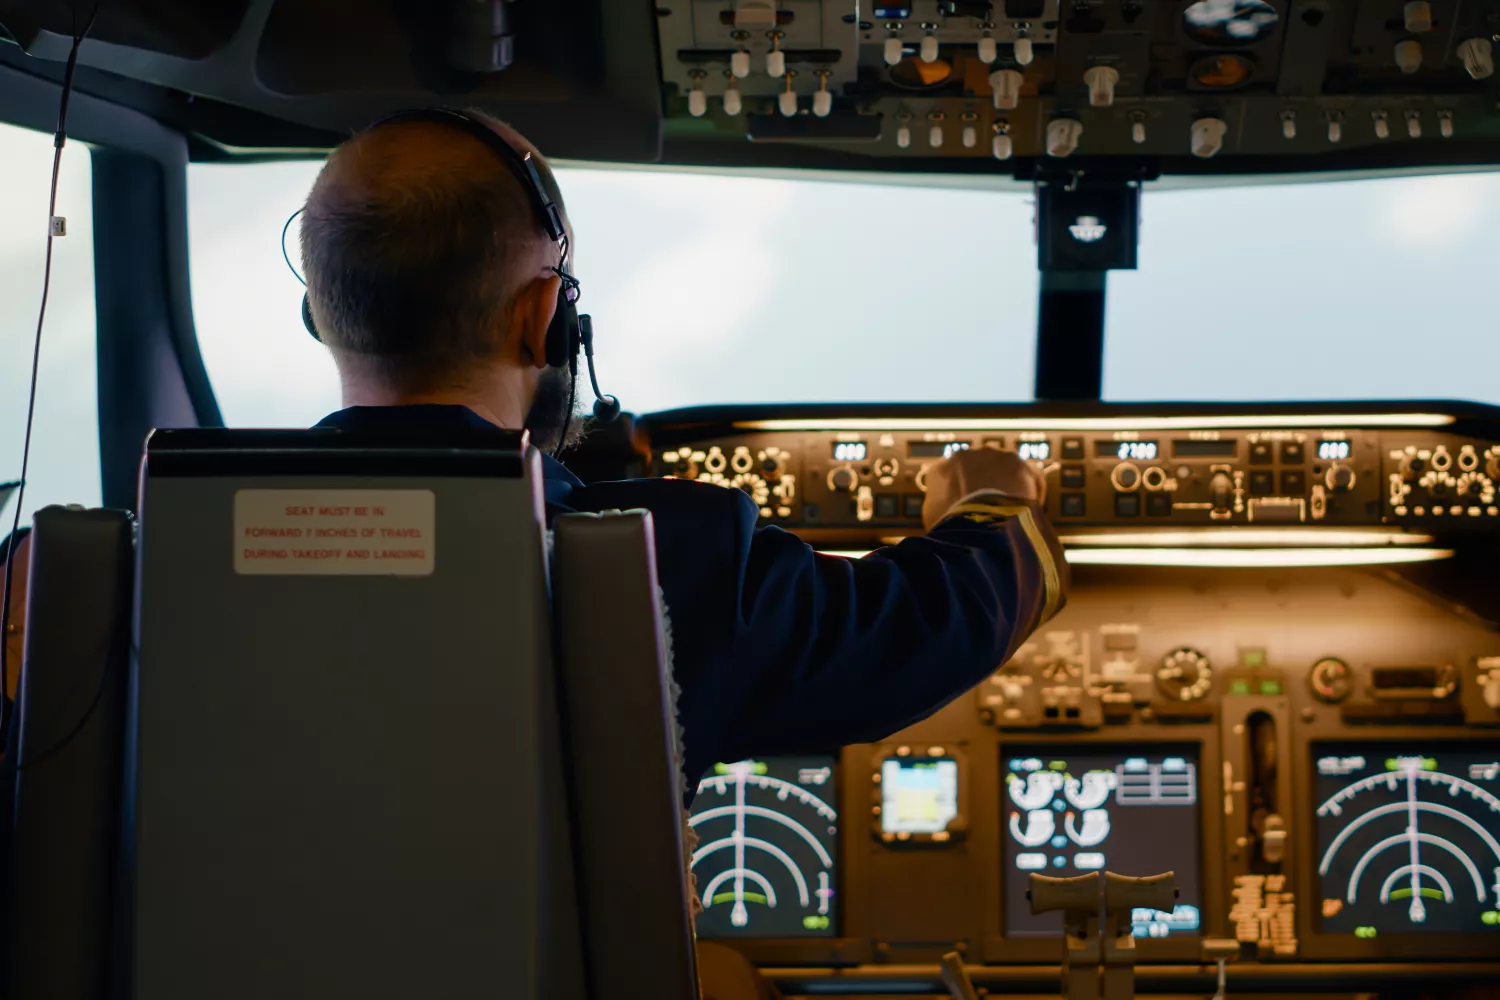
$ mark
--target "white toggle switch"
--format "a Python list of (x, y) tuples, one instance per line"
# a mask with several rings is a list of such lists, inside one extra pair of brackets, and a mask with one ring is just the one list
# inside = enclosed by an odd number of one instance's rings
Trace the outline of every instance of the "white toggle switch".
[(1330, 143), (1339, 143), (1342, 139), (1342, 123), (1340, 119), (1331, 117), (1328, 121), (1327, 138)]
[(1377, 138), (1382, 140), (1390, 138), (1390, 132), (1388, 116), (1384, 111), (1378, 111), (1372, 112), (1372, 117), (1374, 125), (1374, 132)]
[(929, 143), (932, 148), (940, 148), (944, 142), (944, 132), (941, 124), (934, 124), (930, 127), (929, 134)]
[(813, 114), (818, 117), (827, 117), (832, 109), (832, 94), (825, 89), (821, 89), (813, 95), (812, 108)]
[(1406, 31), (1415, 34), (1425, 33), (1432, 30), (1433, 25), (1431, 4), (1425, 0), (1411, 0), (1404, 5), (1404, 22)]
[(1024, 78), (1017, 70), (1005, 69), (996, 71), (990, 74), (989, 81), (993, 94), (994, 107), (998, 110), (1012, 110), (1018, 106)]
[(1492, 671), (1483, 679), (1482, 696), (1485, 704), (1492, 709), (1500, 709), (1500, 671)]
[(740, 91), (731, 84), (730, 88), (725, 92), (723, 99), (723, 109), (727, 115), (735, 116), (741, 113), (742, 109), (742, 99)]
[(731, 57), (731, 71), (734, 76), (742, 79), (748, 77), (751, 71), (751, 53), (747, 50), (742, 49), (733, 53)]
[(787, 117), (794, 117), (797, 113), (797, 95), (792, 90), (788, 89), (778, 95), (778, 107), (781, 114)]
[(1490, 39), (1478, 37), (1467, 40), (1459, 45), (1458, 54), (1471, 78), (1478, 80), (1487, 79), (1495, 73), (1493, 45)]
[(1403, 74), (1411, 75), (1417, 72), (1422, 65), (1423, 52), (1421, 44), (1415, 40), (1407, 39), (1396, 44), (1394, 51), (1394, 61)]
[(1095, 107), (1108, 107), (1113, 105), (1115, 97), (1115, 89), (1120, 77), (1118, 70), (1111, 66), (1098, 65), (1091, 68), (1084, 73), (1084, 81), (1088, 88), (1090, 104)]
[(1034, 48), (1032, 40), (1028, 37), (1021, 37), (1014, 40), (1014, 56), (1017, 63), (1023, 66), (1030, 65), (1034, 60)]
[(909, 125), (903, 124), (898, 129), (896, 135), (896, 142), (899, 148), (904, 149), (908, 148), (911, 144), (911, 131)]
[(777, 47), (767, 54), (767, 74), (775, 79), (786, 75), (786, 65), (785, 54)]
[(1201, 158), (1210, 158), (1216, 155), (1222, 150), (1228, 124), (1221, 119), (1211, 117), (1199, 119), (1193, 123), (1191, 131), (1191, 150), (1194, 156)]
[(919, 48), (919, 57), (923, 63), (934, 63), (939, 58), (939, 42), (934, 34), (928, 33), (922, 38)]
[(1297, 135), (1297, 128), (1295, 112), (1286, 111), (1281, 114), (1282, 131), (1284, 138), (1290, 140), (1295, 139)]
[(1408, 111), (1405, 116), (1409, 137), (1413, 139), (1417, 139), (1421, 138), (1423, 133), (1421, 121), (1419, 112), (1414, 111)]
[(977, 130), (974, 125), (970, 124), (963, 127), (962, 134), (962, 145), (966, 148), (976, 148), (978, 139)]
[(1454, 124), (1451, 112), (1438, 112), (1440, 134), (1444, 138), (1452, 138), (1454, 133)]
[(1005, 134), (996, 134), (992, 141), (992, 153), (995, 159), (1004, 161), (1011, 158), (1013, 154), (1013, 142), (1010, 136)]
[(1050, 156), (1060, 158), (1067, 157), (1077, 150), (1083, 127), (1082, 123), (1076, 119), (1060, 118), (1052, 121), (1047, 128), (1047, 151)]
[(895, 65), (903, 59), (903, 43), (900, 37), (896, 35), (891, 35), (884, 41), (883, 55), (885, 63), (889, 65)]
[(977, 55), (980, 61), (986, 65), (994, 63), (998, 56), (998, 49), (997, 40), (987, 32), (979, 40), (977, 44)]
[(1131, 134), (1133, 142), (1137, 144), (1144, 144), (1147, 139), (1147, 135), (1146, 122), (1138, 120), (1132, 123)]
[(703, 117), (707, 111), (707, 94), (698, 85), (688, 94), (688, 111), (694, 117)]

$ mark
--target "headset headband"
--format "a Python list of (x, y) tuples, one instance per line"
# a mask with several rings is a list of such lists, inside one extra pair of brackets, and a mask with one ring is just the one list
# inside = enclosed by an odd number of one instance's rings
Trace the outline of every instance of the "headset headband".
[(543, 229), (554, 243), (564, 244), (567, 237), (560, 206), (548, 193), (530, 153), (521, 153), (485, 123), (463, 112), (442, 108), (427, 108), (400, 111), (376, 120), (365, 128), (367, 132), (384, 125), (404, 122), (423, 121), (460, 129), (493, 150), (506, 164), (526, 191)]

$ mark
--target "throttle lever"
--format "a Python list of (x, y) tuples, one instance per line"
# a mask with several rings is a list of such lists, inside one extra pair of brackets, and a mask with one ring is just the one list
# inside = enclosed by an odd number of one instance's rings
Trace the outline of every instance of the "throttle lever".
[(979, 995), (963, 964), (962, 957), (956, 952), (950, 952), (941, 956), (941, 977), (952, 998), (956, 1000), (979, 1000)]

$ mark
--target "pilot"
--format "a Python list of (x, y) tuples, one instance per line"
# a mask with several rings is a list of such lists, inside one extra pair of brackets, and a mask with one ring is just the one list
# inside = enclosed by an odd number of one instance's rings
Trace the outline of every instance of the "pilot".
[[(739, 490), (674, 479), (585, 484), (552, 457), (543, 457), (547, 513), (645, 508), (654, 516), (659, 581), (669, 623), (689, 800), (700, 776), (717, 761), (827, 749), (879, 740), (925, 717), (982, 681), (1063, 604), (1067, 577), (1058, 541), (1041, 510), (1045, 482), (1012, 452), (973, 449), (932, 466), (922, 515), (928, 532), (856, 559), (819, 554), (789, 531), (757, 525), (757, 507)], [(319, 427), (367, 430), (525, 428), (545, 453), (576, 441), (575, 387), (566, 367), (548, 367), (545, 344), (558, 299), (565, 242), (549, 240), (532, 199), (502, 155), (455, 123), (408, 119), (376, 125), (332, 153), (307, 198), (300, 231), (311, 325), (331, 353), (340, 377), (344, 408), (320, 421)], [(504, 123), (471, 114), (535, 163), (551, 200), (561, 203), (555, 179), (537, 149)]]

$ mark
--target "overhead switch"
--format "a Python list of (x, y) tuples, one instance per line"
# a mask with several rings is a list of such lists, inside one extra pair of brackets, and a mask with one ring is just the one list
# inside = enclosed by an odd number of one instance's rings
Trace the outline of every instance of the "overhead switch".
[(980, 61), (986, 65), (994, 63), (998, 56), (998, 46), (997, 41), (987, 30), (977, 43), (977, 55)]
[(1005, 134), (996, 134), (992, 141), (992, 153), (995, 159), (1003, 161), (1008, 160), (1013, 156), (1013, 142), (1010, 136)]
[(797, 95), (792, 89), (791, 75), (787, 75), (787, 89), (778, 95), (778, 107), (781, 114), (786, 117), (794, 117), (797, 113)]
[(941, 123), (942, 119), (941, 113), (934, 113), (928, 116), (931, 123), (929, 130), (929, 144), (933, 149), (941, 148), (944, 142), (945, 137), (943, 128)]
[(728, 88), (723, 96), (723, 109), (726, 114), (732, 116), (740, 114), (742, 110), (742, 96), (731, 77)]
[(896, 142), (899, 148), (904, 149), (909, 148), (911, 144), (911, 130), (909, 124), (903, 121), (897, 129), (896, 138)]
[(1147, 132), (1145, 114), (1142, 112), (1134, 112), (1131, 117), (1131, 132), (1132, 140), (1136, 145), (1144, 144), (1147, 140)]
[(1396, 44), (1394, 52), (1394, 61), (1403, 74), (1411, 75), (1416, 73), (1421, 67), (1423, 56), (1423, 52), (1421, 44), (1415, 40), (1407, 39)]
[(1328, 119), (1327, 137), (1330, 143), (1337, 143), (1341, 142), (1343, 136), (1342, 131), (1342, 122), (1340, 118), (1332, 115)]
[(977, 128), (971, 124), (966, 124), (962, 131), (962, 145), (966, 148), (972, 149), (977, 146), (978, 138)]
[(1285, 139), (1291, 140), (1296, 138), (1297, 134), (1296, 113), (1290, 110), (1286, 110), (1281, 113), (1282, 132)]
[(1222, 150), (1228, 126), (1222, 119), (1210, 117), (1199, 119), (1193, 123), (1191, 131), (1191, 152), (1199, 158), (1210, 158), (1216, 155)]
[(832, 94), (824, 88), (814, 94), (812, 105), (812, 112), (817, 117), (827, 117), (832, 111)]
[(903, 55), (903, 43), (899, 35), (893, 34), (884, 41), (883, 56), (885, 64), (893, 66), (901, 62)]
[(923, 63), (932, 63), (938, 60), (939, 54), (939, 40), (930, 28), (920, 42), (919, 51), (919, 57)]
[(1445, 138), (1452, 138), (1454, 134), (1454, 125), (1452, 113), (1449, 111), (1440, 111), (1438, 114), (1440, 134)]
[(733, 76), (741, 79), (748, 77), (751, 71), (751, 55), (748, 50), (740, 49), (732, 54), (730, 66)]
[(1109, 107), (1114, 104), (1116, 87), (1120, 78), (1118, 70), (1111, 66), (1099, 65), (1091, 68), (1084, 73), (1084, 79), (1089, 91), (1090, 104), (1095, 107)]
[(1406, 112), (1405, 117), (1408, 133), (1410, 138), (1415, 139), (1421, 138), (1423, 134), (1420, 113), (1413, 110)]
[(1034, 48), (1032, 39), (1023, 36), (1016, 39), (1014, 43), (1014, 58), (1019, 65), (1026, 66), (1031, 65), (1035, 57)]
[(786, 63), (785, 54), (777, 47), (773, 47), (772, 51), (767, 56), (767, 74), (775, 79), (786, 75)]
[(1375, 134), (1378, 139), (1388, 139), (1390, 135), (1389, 122), (1387, 113), (1381, 110), (1377, 110), (1372, 113)]
[(1495, 67), (1492, 41), (1486, 38), (1476, 37), (1467, 40), (1458, 46), (1458, 53), (1466, 70), (1473, 79), (1478, 80), (1487, 79), (1495, 73)]
[(1018, 107), (1024, 76), (1016, 70), (1005, 69), (991, 73), (989, 79), (993, 95), (994, 107), (998, 110), (1012, 110)]
[(1404, 5), (1404, 22), (1406, 31), (1415, 34), (1425, 33), (1432, 30), (1433, 24), (1431, 4), (1425, 0), (1412, 0)]
[(1058, 158), (1065, 158), (1077, 150), (1083, 129), (1082, 123), (1076, 119), (1060, 118), (1052, 121), (1047, 128), (1047, 151), (1050, 156)]
[(707, 111), (707, 95), (700, 87), (696, 87), (688, 94), (688, 111), (694, 117), (703, 117)]

